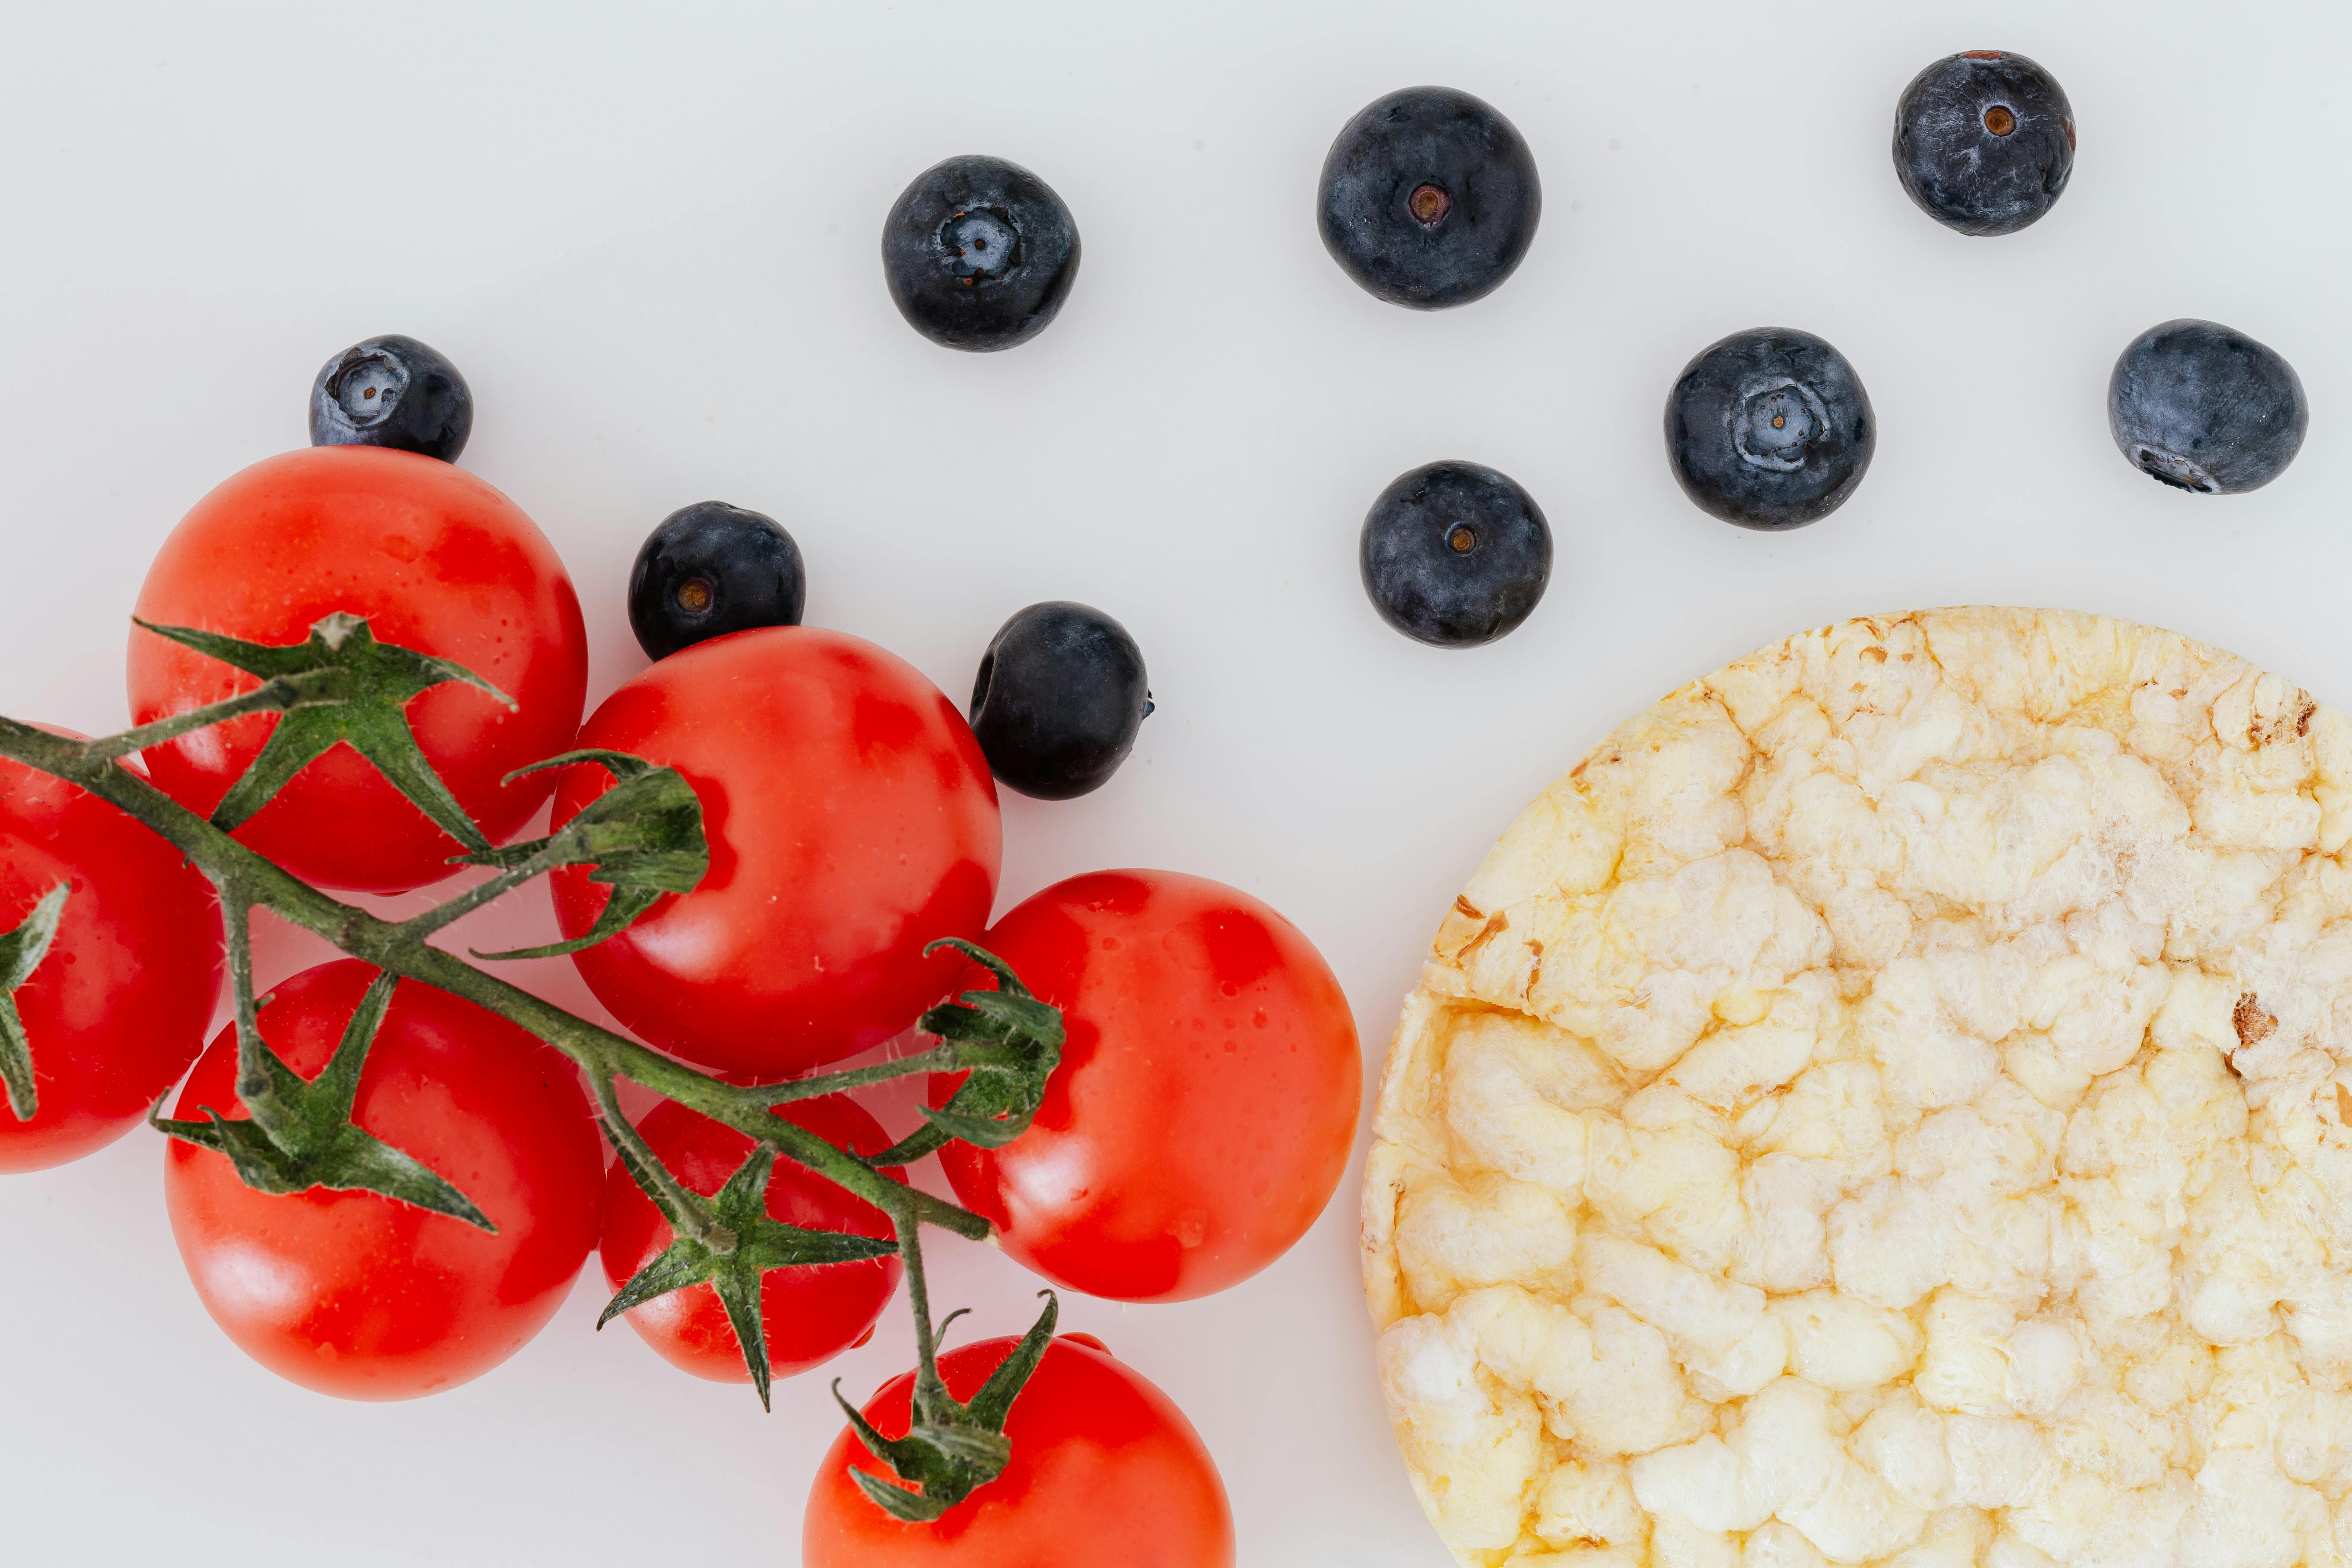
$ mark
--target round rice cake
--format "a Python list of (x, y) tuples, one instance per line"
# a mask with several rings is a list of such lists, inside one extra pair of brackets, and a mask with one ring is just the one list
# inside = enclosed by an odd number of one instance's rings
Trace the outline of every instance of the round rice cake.
[(1417, 1493), (1458, 1561), (1473, 1565), (2131, 1564), (2260, 1568), (2352, 1561), (2352, 728), (2290, 683), (2176, 634), (2076, 613), (1969, 608), (1847, 622), (1792, 637), (1676, 691), (1619, 730), (1517, 816), (1445, 916), (1389, 1055), (1365, 1184), (1361, 1246), (1383, 1391)]

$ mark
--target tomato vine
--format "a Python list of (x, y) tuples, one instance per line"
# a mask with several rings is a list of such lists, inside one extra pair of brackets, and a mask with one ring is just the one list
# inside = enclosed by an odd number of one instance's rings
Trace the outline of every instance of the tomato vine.
[[(919, 1232), (926, 1224), (976, 1240), (991, 1234), (989, 1220), (883, 1173), (955, 1142), (997, 1149), (1028, 1128), (1061, 1057), (1062, 1019), (995, 956), (959, 938), (940, 941), (992, 973), (997, 988), (968, 991), (927, 1011), (917, 1026), (939, 1043), (895, 1060), (761, 1085), (727, 1083), (556, 1006), (428, 941), (454, 921), (561, 867), (584, 866), (613, 891), (603, 919), (574, 941), (473, 957), (486, 963), (578, 951), (615, 935), (667, 895), (692, 890), (709, 868), (699, 800), (677, 772), (614, 751), (569, 752), (526, 767), (602, 766), (617, 782), (551, 836), (495, 847), (433, 771), (407, 723), (406, 703), (435, 686), (461, 681), (508, 700), (471, 670), (373, 638), (363, 617), (336, 613), (315, 623), (304, 643), (275, 647), (187, 628), (144, 626), (257, 679), (252, 690), (109, 737), (83, 742), (0, 717), (0, 756), (70, 783), (125, 812), (174, 847), (214, 885), (224, 912), (237, 1042), (236, 1091), (251, 1120), (148, 1118), (163, 1133), (225, 1154), (247, 1185), (273, 1194), (320, 1188), (371, 1191), (488, 1230), (491, 1223), (455, 1184), (352, 1122), (353, 1092), (392, 985), (373, 985), (326, 1068), (306, 1081), (274, 1053), (258, 1028), (249, 933), (251, 911), (263, 907), (388, 975), (414, 979), (500, 1015), (569, 1058), (587, 1078), (597, 1122), (630, 1175), (671, 1225), (675, 1240), (624, 1285), (598, 1322), (673, 1290), (709, 1282), (724, 1305), (763, 1406), (772, 1380), (759, 1292), (767, 1269), (856, 1261), (895, 1251), (906, 1270), (919, 1354), (913, 1426), (904, 1438), (885, 1439), (841, 1400), (861, 1439), (904, 1483), (857, 1477), (875, 1503), (902, 1520), (933, 1519), (1001, 1472), (1010, 1455), (1004, 1418), (1055, 1330), (1054, 1299), (985, 1388), (968, 1403), (950, 1397), (936, 1363), (941, 1323), (931, 1321)], [(469, 851), (455, 861), (493, 868), (488, 879), (408, 921), (388, 921), (322, 892), (230, 837), (314, 758), (347, 744)], [(781, 1104), (915, 1075), (966, 1073), (948, 1104), (922, 1110), (928, 1124), (889, 1150), (863, 1158), (774, 1113)], [(188, 810), (120, 762), (177, 736), (257, 712), (280, 716), (269, 740), (209, 819)], [(716, 1195), (703, 1198), (677, 1178), (620, 1111), (616, 1085), (625, 1079), (751, 1137), (751, 1155)], [(34, 1115), (37, 1088), (12, 995), (38, 967), (64, 902), (59, 888), (0, 940), (0, 1079), (19, 1121)], [(781, 1224), (759, 1202), (776, 1159), (791, 1160), (884, 1211), (895, 1234), (891, 1241)]]

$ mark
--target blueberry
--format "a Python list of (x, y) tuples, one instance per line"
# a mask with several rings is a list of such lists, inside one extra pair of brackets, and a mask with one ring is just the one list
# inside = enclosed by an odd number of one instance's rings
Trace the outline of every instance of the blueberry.
[(389, 334), (366, 340), (332, 357), (319, 372), (310, 395), (309, 426), (312, 446), (371, 446), (410, 451), (454, 463), (468, 441), (472, 419), (471, 390), (452, 363), (436, 350), (405, 335)]
[(1494, 641), (1517, 627), (1536, 607), (1547, 587), (1552, 559), (1551, 536), (1541, 510), (1525, 489), (1495, 469), (1464, 461), (1439, 461), (1402, 475), (1383, 490), (1366, 517), (1360, 538), (1360, 566), (1365, 589), (1382, 617), (1405, 635), (1439, 647), (1472, 647)]
[(716, 501), (704, 501), (674, 511), (650, 533), (637, 555), (629, 582), (628, 612), (633, 632), (649, 658), (658, 660), (700, 641), (741, 629), (800, 624), (805, 601), (805, 577), (801, 552), (788, 531), (766, 515)]
[(910, 325), (935, 343), (982, 353), (1012, 347), (1037, 334), (1053, 320), (1071, 289), (1080, 260), (1079, 236), (1069, 210), (1054, 191), (1028, 171), (999, 158), (967, 156), (945, 160), (921, 174), (897, 200), (887, 220), (881, 245), (886, 279), (893, 300)]
[(1514, 126), (1491, 106), (1465, 92), (1426, 87), (1399, 90), (1371, 103), (1348, 122), (1333, 143), (1321, 173), (1318, 216), (1323, 242), (1336, 262), (1366, 290), (1389, 302), (1426, 310), (1467, 303), (1496, 289), (1521, 262), (1536, 233), (1541, 208), (1540, 185), (1532, 154)]
[(2306, 432), (2308, 411), (2303, 386), (2294, 368), (2273, 350), (2235, 331), (2210, 321), (2181, 318), (2150, 329), (2130, 342), (2116, 363), (2108, 392), (2108, 416), (2113, 437), (2126, 458), (2153, 479), (2179, 489), (2209, 494), (2249, 492), (2272, 481), (2294, 459)]
[(1904, 188), (1920, 208), (1948, 226), (1969, 236), (2003, 236), (2029, 226), (2049, 211), (2067, 185), (2077, 140), (2071, 107), (2063, 91), (2047, 71), (2026, 57), (1997, 50), (1973, 50), (1936, 61), (1914, 78), (1898, 100), (1893, 147), (1894, 163)]
[(971, 727), (994, 775), (1010, 788), (1044, 800), (1069, 799), (1090, 792), (1106, 783), (1129, 752), (1144, 718), (1153, 710), (1143, 658), (1134, 639), (1118, 621), (1098, 610), (1074, 602), (1045, 602), (1024, 608), (1006, 622), (990, 644), (979, 665), (971, 708)]
[(1759, 530), (1790, 529), (1817, 521), (1845, 502), (1867, 470), (1874, 446), (1874, 420), (1868, 395), (1846, 359), (1822, 338), (1791, 329), (1762, 328), (1732, 334), (1704, 350), (1686, 365), (1668, 395), (1664, 424), (1670, 464), (1685, 494), (1702, 510), (1723, 521)]

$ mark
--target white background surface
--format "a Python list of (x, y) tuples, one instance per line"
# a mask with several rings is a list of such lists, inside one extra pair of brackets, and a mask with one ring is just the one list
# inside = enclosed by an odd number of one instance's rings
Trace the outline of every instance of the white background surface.
[[(1004, 906), (1065, 874), (1117, 864), (1162, 865), (1232, 880), (1284, 909), (1323, 947), (1353, 998), (1371, 1070), (1448, 898), (1516, 807), (1633, 710), (1755, 646), (1841, 616), (1971, 601), (2067, 605), (2171, 625), (2352, 701), (2351, 537), (2339, 500), (2352, 450), (2341, 7), (2016, 5), (1043, 6), (985, 6), (9, 8), (0, 94), (0, 711), (98, 731), (121, 726), (124, 620), (152, 549), (204, 490), (245, 464), (303, 441), (306, 385), (329, 353), (371, 332), (409, 331), (453, 356), (478, 400), (466, 466), (516, 498), (557, 542), (583, 592), (593, 642), (592, 701), (640, 668), (621, 597), (638, 541), (671, 508), (713, 496), (777, 515), (806, 552), (810, 619), (887, 644), (961, 698), (985, 639), (1021, 604), (1074, 596), (1118, 615), (1144, 646), (1160, 710), (1111, 787), (1070, 805), (1007, 799)], [(767, 1418), (746, 1391), (682, 1378), (622, 1330), (591, 1334), (602, 1281), (582, 1283), (549, 1332), (486, 1380), (420, 1404), (344, 1405), (278, 1383), (218, 1335), (185, 1282), (161, 1210), (159, 1140), (143, 1131), (83, 1163), (0, 1187), (0, 1559), (37, 1563), (793, 1563), (813, 1466), (838, 1427), (819, 1376), (783, 1384)], [(1355, 1172), (1312, 1235), (1258, 1279), (1206, 1302), (1147, 1310), (1072, 1300), (1065, 1323), (1098, 1333), (1187, 1409), (1223, 1468), (1247, 1565), (1443, 1565), (1384, 1427), (1355, 1275)], [(1429, 316), (1376, 303), (1324, 257), (1311, 221), (1316, 173), (1337, 128), (1375, 95), (1423, 81), (1472, 89), (1512, 117), (1539, 161), (1546, 211), (1527, 263), (1486, 301)], [(1682, 363), (1724, 332), (1769, 322), (1822, 333), (1857, 365), (1882, 426), (1874, 468), (1841, 513), (1788, 537), (1736, 531), (1686, 504), (1663, 460), (1661, 401)], [(962, 356), (918, 339), (887, 302), (876, 253), (883, 213), (915, 172), (966, 151), (1005, 155), (1042, 174), (1076, 213), (1085, 261), (1061, 319), (1015, 353)], [(1398, 471), (1445, 456), (1501, 467), (1547, 508), (1559, 562), (1541, 609), (1500, 646), (1441, 654), (1388, 632), (1358, 587), (1353, 541), (1366, 505)], [(2189, 498), (2132, 471), (2105, 433), (2104, 385), (2126, 341), (2179, 314), (2222, 320), (2278, 348), (2302, 373), (2315, 414), (2302, 458), (2252, 497)], [(1933, 57), (1990, 46), (2037, 58), (2068, 89), (2083, 135), (2074, 182), (2051, 217), (2016, 237), (1962, 240), (1911, 208), (1886, 150), (1895, 94)], [(940, 1237), (935, 1293), (992, 1334), (1026, 1323), (1035, 1282), (1001, 1256)], [(896, 1305), (874, 1342), (834, 1367), (858, 1396), (912, 1361)], [(265, 984), (319, 956), (282, 931), (263, 941)], [(550, 928), (536, 889), (490, 934)], [(561, 960), (531, 982), (593, 1008)]]

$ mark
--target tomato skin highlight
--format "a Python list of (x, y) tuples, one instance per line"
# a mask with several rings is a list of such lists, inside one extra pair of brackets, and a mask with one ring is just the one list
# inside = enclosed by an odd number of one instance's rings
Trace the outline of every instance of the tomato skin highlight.
[[(1108, 1354), (1065, 1336), (1050, 1342), (1034, 1375), (1016, 1397), (1004, 1429), (1013, 1452), (1004, 1471), (933, 1522), (905, 1524), (884, 1513), (849, 1478), (851, 1467), (896, 1479), (846, 1427), (822, 1462), (803, 1516), (803, 1568), (1230, 1568), (1235, 1560), (1233, 1522), (1222, 1480), (1200, 1437), (1172, 1401), (1143, 1377)], [(940, 1373), (955, 1398), (969, 1399), (1018, 1342), (1009, 1336), (964, 1346), (940, 1355)], [(887, 1383), (862, 1409), (885, 1437), (903, 1437), (910, 1423), (912, 1373)]]
[(56, 935), (43, 962), (15, 995), (33, 1060), (38, 1107), (30, 1121), (18, 1121), (0, 1098), (0, 1173), (46, 1169), (90, 1153), (126, 1132), (197, 1058), (217, 998), (224, 963), (222, 924), (212, 885), (169, 844), (126, 813), (73, 784), (0, 758), (0, 931), (12, 930), (61, 880), (72, 887)]
[[(773, 1377), (780, 1379), (818, 1367), (869, 1335), (896, 1288), (903, 1268), (896, 1256), (855, 1262), (770, 1270), (761, 1280), (761, 1313)], [(739, 1341), (713, 1287), (705, 1282), (656, 1299), (627, 1311), (624, 1319), (664, 1360), (697, 1376), (717, 1382), (751, 1382)], [(645, 1142), (690, 1191), (710, 1197), (740, 1168), (752, 1148), (751, 1138), (676, 1102), (664, 1102), (637, 1124)], [(783, 1156), (777, 1157), (766, 1192), (766, 1212), (782, 1224), (889, 1239), (894, 1230), (884, 1212)], [(606, 1284), (615, 1292), (673, 1242), (675, 1231), (617, 1161), (607, 1176), (600, 1250)], [(888, 1147), (892, 1141), (869, 1113), (845, 1096), (826, 1096), (774, 1108), (777, 1114), (854, 1153), (866, 1156)], [(903, 1168), (881, 1167), (882, 1174), (903, 1181)]]
[[(1041, 998), (1064, 1010), (1065, 1054), (1032, 1128), (1001, 1151), (950, 1143), (940, 1157), (961, 1204), (995, 1222), (1004, 1251), (1055, 1283), (1092, 1295), (1138, 1302), (1187, 1300), (1227, 1288), (1265, 1268), (1306, 1233), (1335, 1191), (1353, 1142), (1361, 1089), (1360, 1051), (1349, 1003), (1326, 963), (1298, 930), (1256, 898), (1205, 879), (1162, 871), (1122, 870), (1082, 875), (1047, 888), (1010, 911), (982, 940)], [(943, 1074), (930, 1084), (931, 1103), (943, 1105), (960, 1079)], [(975, 969), (971, 985), (993, 984)]]
[[(358, 1400), (397, 1400), (441, 1391), (484, 1373), (520, 1349), (554, 1315), (596, 1239), (604, 1175), (602, 1146), (575, 1070), (567, 1058), (476, 1005), (405, 979), (398, 984), (362, 1076), (353, 1113), (358, 1125), (452, 1181), (499, 1228), (498, 1235), (373, 1193), (317, 1190), (275, 1196), (245, 1186), (225, 1155), (174, 1140), (168, 1144), (164, 1189), (174, 1237), (205, 1310), (242, 1350), (273, 1372), (316, 1392)], [(323, 1068), (376, 971), (356, 960), (340, 960), (296, 974), (261, 999), (263, 1037), (297, 1074), (312, 1079)], [(198, 1119), (206, 1105), (235, 1120), (247, 1114), (235, 1094), (236, 1047), (233, 1024), (205, 1051), (178, 1099), (178, 1117)]]
[[(615, 691), (586, 722), (577, 744), (625, 752), (678, 769), (702, 801), (709, 871), (692, 893), (667, 898), (622, 934), (572, 955), (592, 992), (622, 1023), (650, 1044), (728, 1075), (777, 1079), (867, 1048), (897, 1035), (950, 987), (964, 963), (950, 952), (922, 958), (924, 945), (944, 936), (978, 937), (993, 900), (1003, 845), (995, 788), (977, 743), (955, 706), (918, 671), (885, 650), (846, 634), (801, 626), (747, 629), (692, 646), (649, 667)], [(586, 932), (609, 893), (577, 867), (550, 878), (559, 923), (567, 938)], [(552, 819), (557, 829), (611, 784), (601, 767), (564, 769)]]
[[(135, 614), (152, 624), (199, 627), (271, 646), (300, 643), (315, 622), (338, 610), (365, 616), (376, 638), (459, 663), (516, 700), (517, 711), (471, 686), (444, 685), (415, 698), (406, 711), (422, 750), (457, 798), (495, 843), (513, 837), (553, 787), (544, 773), (501, 784), (505, 773), (567, 749), (585, 705), (586, 639), (576, 594), (551, 545), (521, 510), (480, 479), (433, 458), (380, 447), (309, 447), (259, 461), (202, 498), (166, 540), (142, 584)], [(313, 762), (236, 834), (240, 840), (313, 884), (392, 893), (442, 879), (461, 847), (345, 745)], [(253, 689), (257, 679), (140, 628), (131, 630), (127, 681), (133, 723), (142, 724)], [(144, 753), (158, 785), (189, 809), (208, 815), (259, 752), (278, 717), (257, 714), (178, 738)]]

